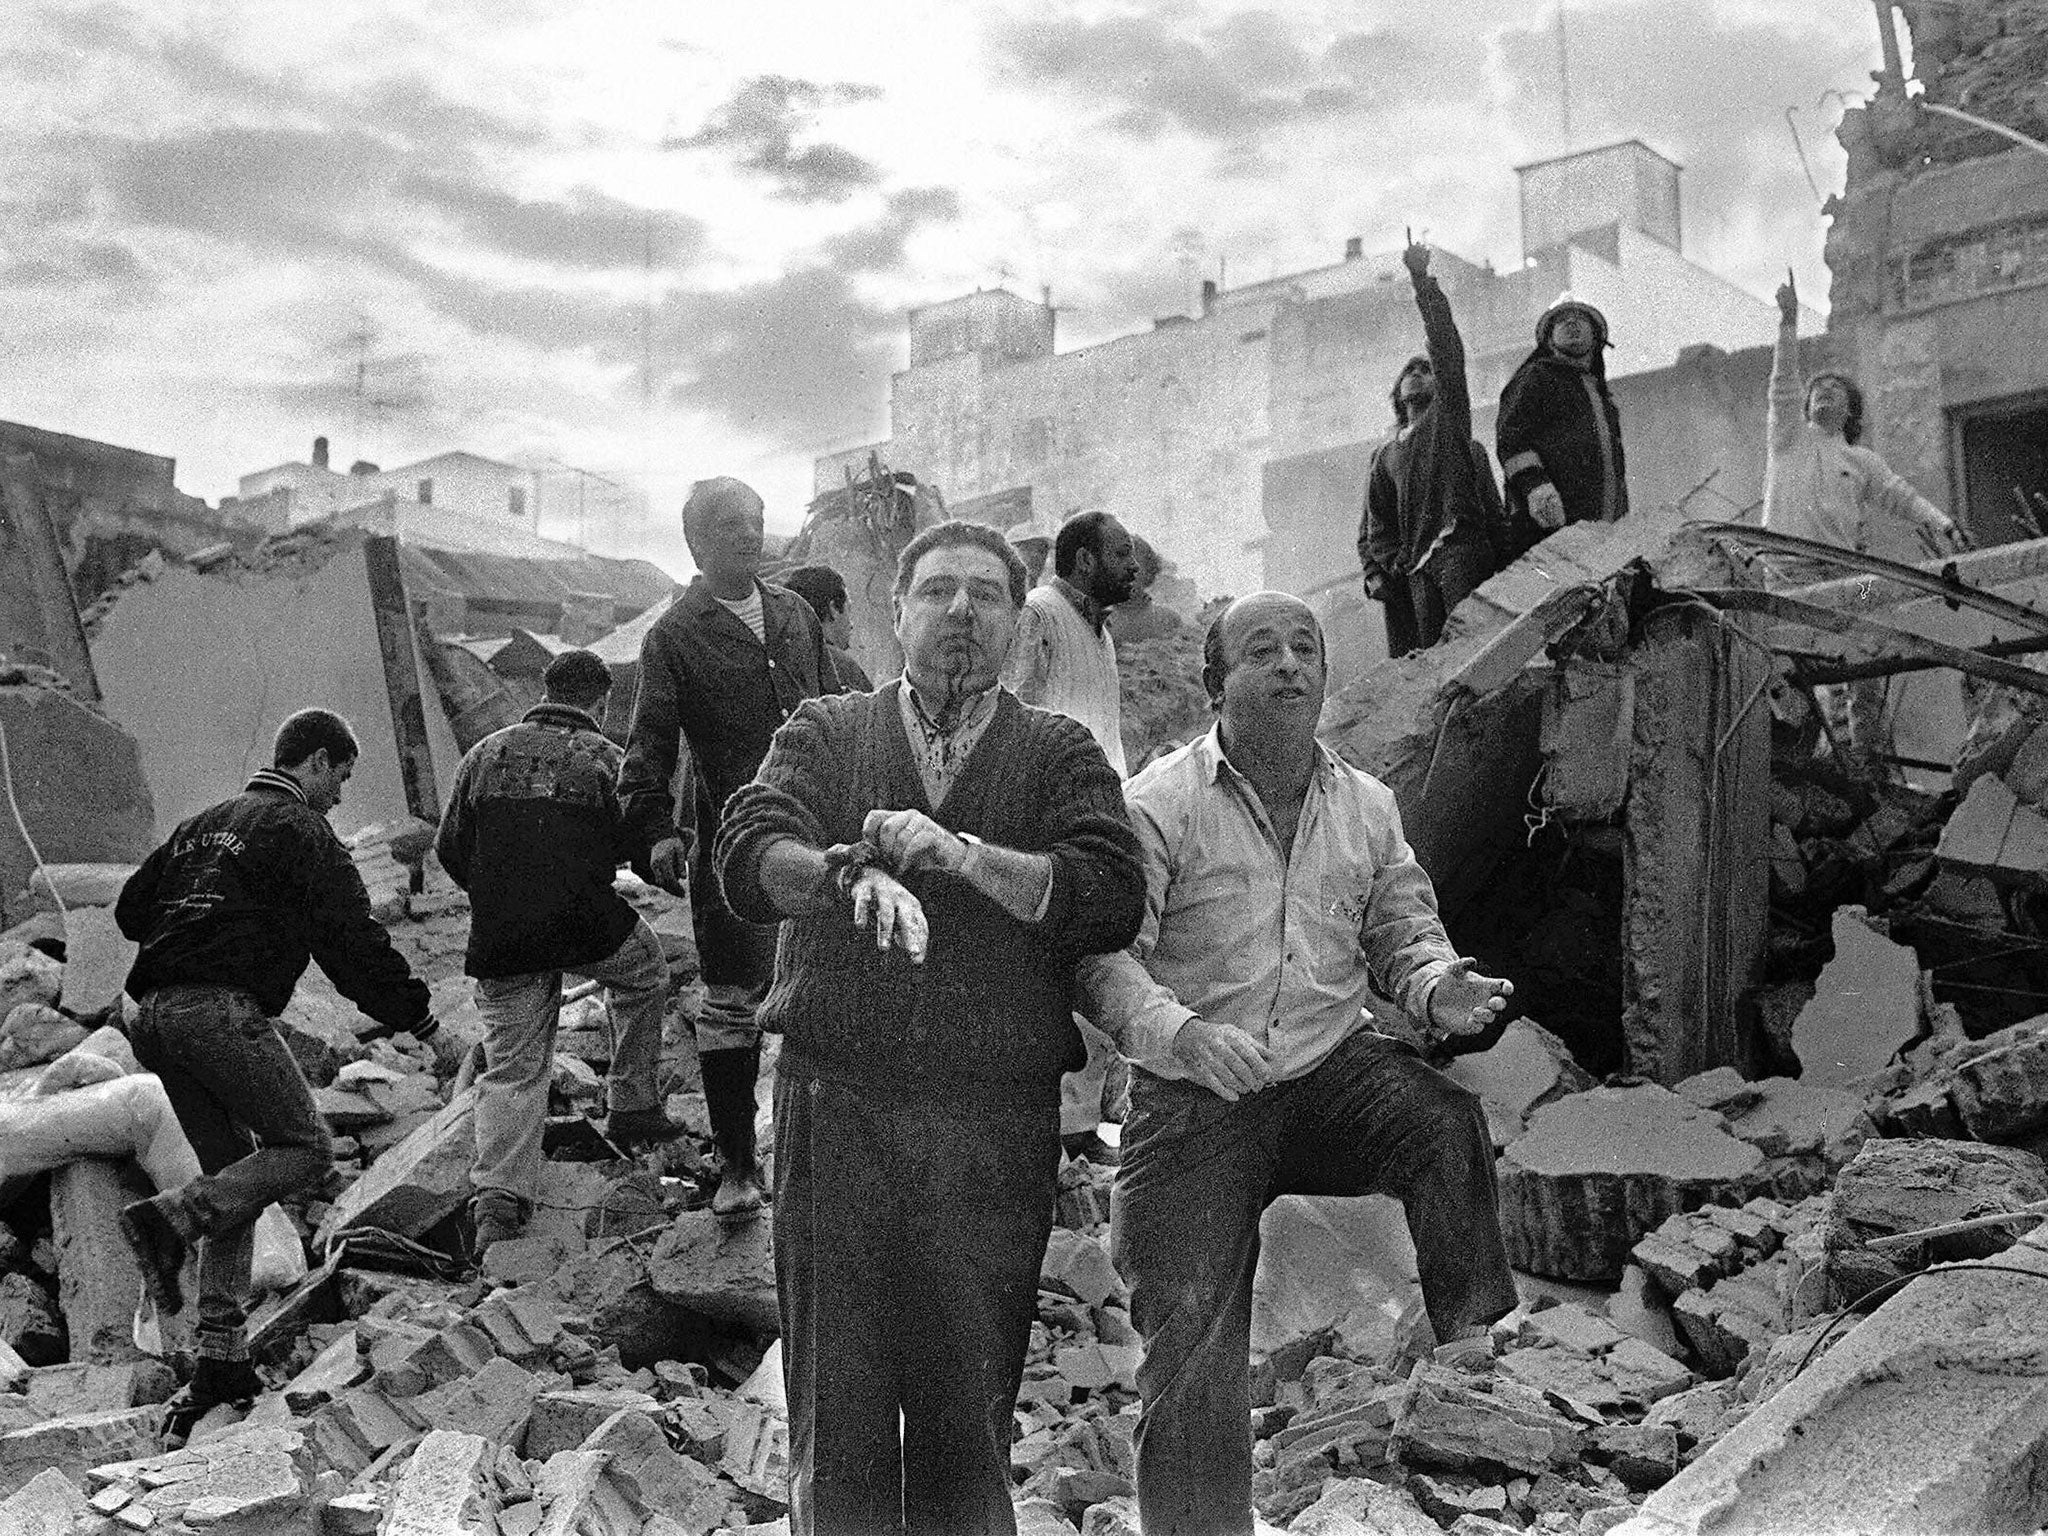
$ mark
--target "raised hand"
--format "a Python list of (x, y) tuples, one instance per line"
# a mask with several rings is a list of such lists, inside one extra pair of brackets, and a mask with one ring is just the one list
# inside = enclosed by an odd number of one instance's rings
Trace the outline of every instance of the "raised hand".
[(1541, 527), (1552, 531), (1565, 525), (1566, 515), (1561, 495), (1550, 481), (1544, 481), (1531, 489), (1528, 498), (1528, 510), (1533, 520)]
[(1790, 268), (1788, 268), (1785, 282), (1776, 290), (1776, 300), (1781, 317), (1786, 322), (1796, 323), (1798, 312), (1798, 298), (1796, 288), (1796, 281)]
[(1431, 1023), (1440, 1033), (1458, 1035), (1476, 1033), (1488, 1027), (1505, 1009), (1514, 989), (1511, 981), (1477, 974), (1476, 961), (1467, 956), (1454, 961), (1439, 980), (1432, 994), (1429, 1009)]
[(1404, 232), (1407, 243), (1402, 255), (1403, 264), (1413, 277), (1419, 277), (1427, 274), (1430, 262), (1431, 252), (1428, 246), (1415, 241), (1411, 229)]

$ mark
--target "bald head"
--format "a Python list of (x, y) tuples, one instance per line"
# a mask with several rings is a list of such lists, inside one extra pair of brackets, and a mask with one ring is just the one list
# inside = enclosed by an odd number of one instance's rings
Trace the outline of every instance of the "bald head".
[(1305, 622), (1314, 635), (1319, 656), (1323, 640), (1319, 622), (1307, 604), (1293, 595), (1274, 591), (1255, 592), (1232, 602), (1212, 623), (1205, 637), (1203, 679), (1213, 705), (1220, 705), (1227, 675), (1242, 649), (1247, 635), (1256, 630), (1269, 630), (1278, 627), (1294, 627)]

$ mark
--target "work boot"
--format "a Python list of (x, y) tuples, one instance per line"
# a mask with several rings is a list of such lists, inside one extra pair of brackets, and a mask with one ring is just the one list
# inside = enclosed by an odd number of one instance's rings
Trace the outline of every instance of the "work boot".
[(265, 1386), (248, 1359), (226, 1360), (201, 1355), (191, 1381), (167, 1401), (164, 1440), (166, 1449), (182, 1448), (198, 1423), (214, 1408), (224, 1403), (247, 1409)]
[(526, 1225), (524, 1210), (517, 1197), (502, 1191), (487, 1190), (474, 1198), (471, 1208), (474, 1230), (473, 1252), (476, 1261), (480, 1267), (489, 1248), (496, 1243), (515, 1239), (522, 1235)]
[(661, 1106), (615, 1111), (607, 1118), (606, 1137), (624, 1150), (672, 1141), (686, 1134), (688, 1127), (669, 1118)]
[(149, 1296), (160, 1317), (172, 1315), (182, 1310), (182, 1274), (187, 1248), (189, 1220), (181, 1224), (173, 1213), (183, 1214), (173, 1195), (163, 1194), (128, 1205), (120, 1212), (117, 1221), (119, 1231), (137, 1259)]

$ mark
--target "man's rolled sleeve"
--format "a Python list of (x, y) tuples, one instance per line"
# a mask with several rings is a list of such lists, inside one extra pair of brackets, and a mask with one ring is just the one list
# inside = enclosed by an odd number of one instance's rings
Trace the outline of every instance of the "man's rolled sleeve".
[(1394, 999), (1413, 1020), (1428, 1022), (1430, 1001), (1437, 984), (1457, 955), (1441, 924), (1433, 886), (1405, 838), (1391, 791), (1378, 789), (1384, 798), (1382, 826), (1374, 840), (1375, 872), (1360, 932), (1360, 946), (1383, 994)]
[(1086, 958), (1081, 965), (1079, 975), (1090, 1018), (1112, 1040), (1127, 1059), (1160, 1077), (1182, 1077), (1173, 1048), (1183, 1025), (1196, 1014), (1149, 974), (1145, 963), (1156, 947), (1166, 893), (1173, 877), (1174, 861), (1165, 835), (1150, 808), (1133, 800), (1127, 808), (1143, 866), (1145, 902), (1137, 936), (1127, 949)]

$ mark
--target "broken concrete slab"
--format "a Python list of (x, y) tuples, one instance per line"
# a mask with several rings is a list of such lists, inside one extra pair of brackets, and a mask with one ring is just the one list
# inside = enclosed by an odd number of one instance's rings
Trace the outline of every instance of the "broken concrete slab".
[(1784, 1531), (1823, 1532), (2031, 1530), (2048, 1521), (2048, 1487), (2035, 1474), (2048, 1406), (2048, 1374), (2042, 1370), (2038, 1326), (2042, 1280), (2048, 1280), (2048, 1248), (2031, 1236), (2000, 1258), (2042, 1278), (1987, 1272), (1930, 1272), (1887, 1301), (1836, 1346), (1715, 1442), (1712, 1448), (1646, 1501), (1637, 1517), (1618, 1529), (1627, 1536), (1761, 1536)]
[[(15, 797), (42, 859), (51, 866), (103, 862), (133, 864), (145, 858), (156, 842), (156, 815), (135, 740), (112, 721), (59, 690), (29, 686), (0, 686), (0, 728), (4, 728), (15, 768)], [(24, 917), (15, 896), (28, 885), (36, 865), (11, 816), (0, 816), (0, 902), (9, 921)], [(28, 771), (27, 765), (62, 765), (62, 772)]]
[(71, 1480), (53, 1467), (41, 1472), (0, 1502), (0, 1530), (11, 1536), (70, 1536), (91, 1513), (85, 1496)]
[(437, 1428), (422, 1440), (408, 1462), (382, 1528), (386, 1536), (462, 1536), (493, 1530), (500, 1500), (494, 1475), (495, 1450), (481, 1435)]
[(45, 1468), (54, 1468), (82, 1486), (89, 1468), (154, 1454), (160, 1447), (161, 1409), (145, 1406), (51, 1419), (37, 1425), (0, 1434), (0, 1491), (12, 1493)]
[(132, 1165), (99, 1158), (80, 1158), (58, 1168), (51, 1173), (50, 1209), (59, 1280), (58, 1301), (67, 1326), (72, 1360), (108, 1364), (135, 1359), (139, 1353), (133, 1341), (133, 1318), (144, 1282), (132, 1249), (120, 1236), (119, 1213), (128, 1204), (155, 1192)]
[(1946, 1081), (1946, 1096), (1970, 1136), (1983, 1141), (2013, 1141), (2048, 1126), (2048, 1017), (2010, 1026), (1971, 1044), (1952, 1055)]
[(1848, 906), (1836, 910), (1832, 925), (1834, 957), (1822, 971), (1814, 997), (1800, 1012), (1793, 1028), (1793, 1044), (1802, 1068), (1800, 1081), (1856, 1093), (1859, 1080), (1883, 1068), (1895, 1053), (1910, 1045), (1919, 1032), (1919, 961), (1911, 948), (1896, 943), (1873, 928), (1861, 907)]
[(615, 1413), (628, 1409), (650, 1414), (659, 1413), (660, 1405), (651, 1395), (630, 1389), (603, 1387), (580, 1387), (549, 1391), (536, 1398), (521, 1446), (521, 1454), (528, 1460), (547, 1460), (559, 1452), (578, 1448)]
[(705, 1210), (679, 1214), (656, 1244), (647, 1264), (648, 1285), (665, 1301), (713, 1321), (734, 1326), (759, 1335), (774, 1335), (780, 1328), (772, 1248), (772, 1220), (766, 1212), (754, 1220), (739, 1223), (725, 1222)]
[(1090, 1307), (1125, 1298), (1125, 1290), (1103, 1243), (1092, 1235), (1064, 1228), (1053, 1229), (1041, 1267), (1040, 1288), (1074, 1297)]
[(731, 1502), (716, 1474), (699, 1463), (672, 1450), (654, 1417), (626, 1408), (611, 1416), (588, 1438), (580, 1450), (610, 1453), (610, 1472), (647, 1508), (663, 1510), (693, 1532), (706, 1532), (725, 1522)]
[[(116, 1516), (117, 1525), (130, 1510), (129, 1523), (152, 1530), (159, 1521), (176, 1530), (276, 1533), (280, 1536), (317, 1536), (320, 1524), (312, 1495), (313, 1470), (306, 1436), (292, 1424), (247, 1421), (209, 1436), (195, 1430), (191, 1443), (181, 1449), (125, 1463), (96, 1466), (88, 1475), (96, 1500), (117, 1490), (127, 1496)], [(145, 1512), (153, 1519), (147, 1527), (137, 1518)]]
[(1365, 1478), (1347, 1478), (1333, 1481), (1324, 1493), (1288, 1525), (1288, 1530), (1312, 1536), (1439, 1536), (1440, 1528), (1409, 1492)]
[(610, 1453), (569, 1449), (552, 1455), (540, 1470), (534, 1486), (545, 1514), (534, 1536), (639, 1536), (649, 1509), (625, 1481), (608, 1475)]
[(1523, 1132), (1529, 1113), (1546, 1102), (1595, 1087), (1595, 1079), (1575, 1062), (1564, 1042), (1534, 1021), (1526, 1018), (1510, 1021), (1495, 1044), (1485, 1051), (1455, 1057), (1443, 1070), (1450, 1079), (1480, 1097), (1496, 1150), (1503, 1148)]
[(72, 907), (65, 913), (66, 949), (61, 1006), (77, 1019), (97, 1019), (119, 1006), (125, 981), (139, 947), (120, 933), (111, 909), (103, 907)]
[(1723, 1116), (1732, 1135), (1755, 1146), (1765, 1159), (1761, 1180), (1776, 1198), (1794, 1201), (1822, 1191), (1876, 1129), (1858, 1095), (1800, 1078), (1772, 1077), (1747, 1082), (1726, 1068), (1680, 1082), (1676, 1092)]
[(2001, 885), (2036, 890), (2048, 887), (2048, 816), (2022, 802), (1998, 775), (1986, 774), (1977, 778), (1944, 826), (1936, 850), (1936, 859), (1946, 868), (1963, 875), (1982, 875)]
[(1526, 1132), (1506, 1149), (1499, 1163), (1502, 1224), (1510, 1259), (1516, 1268), (1557, 1279), (1607, 1281), (1619, 1275), (1632, 1246), (1666, 1217), (1711, 1201), (1738, 1201), (1751, 1193), (1763, 1160), (1755, 1148), (1727, 1134), (1720, 1117), (1652, 1083), (1603, 1088), (1561, 1099), (1534, 1112)]
[(336, 1200), (316, 1232), (313, 1247), (324, 1250), (335, 1234), (358, 1225), (375, 1226), (404, 1237), (416, 1237), (461, 1207), (470, 1193), (469, 1169), (474, 1158), (474, 1114), (479, 1091), (473, 1086), (455, 1097), (438, 1113), (377, 1159), (363, 1176)]
[(1752, 1354), (1760, 1352), (1785, 1331), (1789, 1321), (1782, 1292), (1783, 1262), (1767, 1261), (1679, 1296), (1672, 1306), (1673, 1320), (1690, 1345), (1704, 1375), (1722, 1377), (1735, 1374)]
[(538, 1396), (549, 1382), (500, 1357), (494, 1357), (475, 1373), (413, 1397), (405, 1405), (430, 1428), (464, 1428), (501, 1444), (518, 1444)]
[(1551, 1410), (1539, 1395), (1424, 1362), (1410, 1375), (1390, 1441), (1390, 1450), (1406, 1466), (1535, 1475), (1554, 1465), (1567, 1465), (1578, 1458), (1584, 1439), (1569, 1420)]

